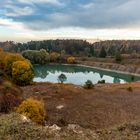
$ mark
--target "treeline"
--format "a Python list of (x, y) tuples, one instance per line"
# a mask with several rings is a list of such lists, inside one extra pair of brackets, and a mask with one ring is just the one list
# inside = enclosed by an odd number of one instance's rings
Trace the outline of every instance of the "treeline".
[(136, 53), (140, 54), (140, 40), (110, 40), (106, 41), (102, 41), (94, 43), (93, 46), (97, 54), (100, 54), (101, 49), (104, 48), (106, 52), (106, 55), (109, 56), (114, 56), (119, 52), (121, 54), (129, 54)]
[(55, 52), (60, 54), (64, 51), (66, 55), (79, 56), (86, 56), (90, 57), (93, 56), (97, 57), (101, 57), (103, 55), (100, 53), (104, 53), (103, 57), (104, 56), (115, 56), (118, 52), (121, 54), (131, 54), (133, 53), (140, 54), (140, 40), (112, 40), (96, 42), (92, 44), (89, 43), (89, 42), (82, 40), (46, 40), (42, 41), (32, 41), (25, 43), (15, 43), (11, 41), (7, 42), (0, 43), (0, 47), (4, 49), (3, 50), (11, 52), (16, 52), (21, 53), (27, 50), (35, 50), (39, 51), (42, 49), (46, 50), (49, 53)]
[(43, 41), (32, 41), (25, 43), (20, 43), (8, 42), (0, 43), (0, 45), (5, 51), (14, 52), (22, 52), (26, 50), (39, 50), (44, 49), (48, 52), (50, 53), (52, 52), (56, 52), (60, 54), (63, 50), (66, 54), (72, 55), (76, 55), (81, 56), (85, 55), (88, 56), (92, 56), (94, 53), (94, 49), (90, 43), (86, 41), (80, 40), (45, 40)]

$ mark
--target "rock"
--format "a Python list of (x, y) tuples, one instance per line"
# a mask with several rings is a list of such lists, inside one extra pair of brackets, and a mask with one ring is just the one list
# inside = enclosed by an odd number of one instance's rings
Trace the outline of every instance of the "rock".
[(83, 132), (80, 126), (75, 124), (69, 124), (68, 127), (68, 129), (73, 131), (74, 132), (78, 134), (82, 134)]
[(56, 109), (60, 109), (64, 108), (64, 105), (60, 105), (56, 107)]
[(21, 115), (21, 119), (23, 123), (29, 123), (30, 121), (31, 120), (26, 117), (27, 116)]
[(51, 126), (45, 126), (51, 131), (60, 131), (61, 129), (61, 127), (60, 127), (55, 124)]

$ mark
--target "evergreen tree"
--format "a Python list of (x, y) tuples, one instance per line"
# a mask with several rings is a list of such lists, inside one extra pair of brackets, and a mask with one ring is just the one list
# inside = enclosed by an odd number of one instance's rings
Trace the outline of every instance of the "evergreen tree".
[(116, 63), (117, 62), (121, 62), (122, 61), (122, 57), (120, 53), (121, 52), (117, 52), (115, 56)]
[(106, 51), (104, 47), (102, 47), (99, 54), (99, 57), (104, 58), (108, 55), (107, 54)]

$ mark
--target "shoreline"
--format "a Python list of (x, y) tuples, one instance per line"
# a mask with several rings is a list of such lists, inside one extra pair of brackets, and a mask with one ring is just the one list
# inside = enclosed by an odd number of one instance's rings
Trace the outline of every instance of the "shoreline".
[[(132, 76), (140, 77), (140, 74), (127, 72), (116, 70), (104, 68), (92, 66), (83, 64), (74, 64), (60, 63), (49, 63), (49, 65), (55, 65), (55, 64), (59, 65), (57, 64), (64, 65), (76, 66), (83, 67), (92, 68), (98, 70), (100, 70), (108, 72), (113, 72), (114, 73), (127, 75)], [(37, 65), (41, 65), (39, 64), (34, 64)], [(45, 65), (47, 65), (46, 63)]]

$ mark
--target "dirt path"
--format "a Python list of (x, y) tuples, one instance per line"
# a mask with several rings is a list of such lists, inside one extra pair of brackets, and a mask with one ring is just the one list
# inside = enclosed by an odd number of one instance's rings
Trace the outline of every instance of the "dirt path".
[[(120, 124), (133, 121), (140, 120), (140, 83), (134, 83), (132, 84), (126, 84), (122, 85), (118, 84), (114, 84), (96, 85), (94, 89), (88, 90), (82, 88), (77, 86), (71, 85), (49, 84), (39, 84), (31, 86), (23, 87), (22, 86), (23, 92), (23, 94), (25, 98), (32, 96), (36, 98), (43, 99), (45, 103), (45, 105), (48, 115), (47, 123), (53, 125), (51, 124), (56, 124), (60, 126), (64, 126), (68, 124), (77, 124), (85, 128), (98, 129), (108, 128), (113, 127)], [(131, 86), (133, 90), (132, 92), (131, 92), (126, 89)]]

